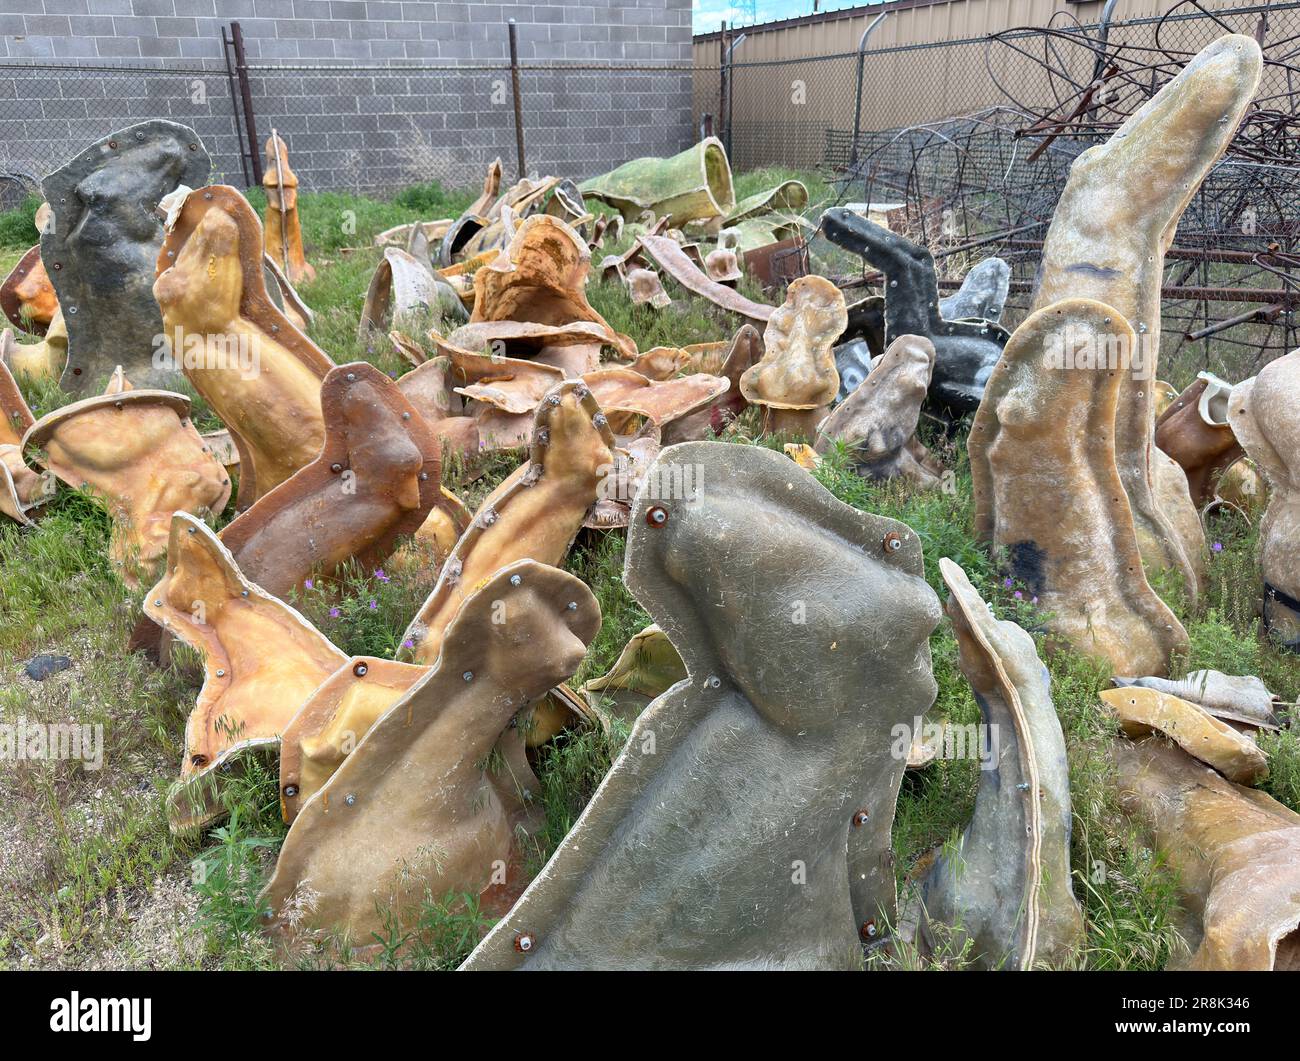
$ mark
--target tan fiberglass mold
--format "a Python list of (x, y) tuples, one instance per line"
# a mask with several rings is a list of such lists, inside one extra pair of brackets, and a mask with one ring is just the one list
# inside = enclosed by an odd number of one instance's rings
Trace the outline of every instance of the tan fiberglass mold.
[[(1029, 969), (1037, 965), (1059, 965), (1069, 960), (1084, 940), (1084, 917), (1071, 889), (1070, 854), (1071, 807), (1065, 742), (1050, 692), (1050, 679), (1029, 634), (1013, 622), (997, 620), (958, 565), (944, 557), (938, 563), (950, 595), (946, 606), (958, 643), (960, 668), (974, 691), (987, 732), (998, 736), (990, 745), (997, 761), (982, 763), (972, 818), (955, 849), (942, 848), (923, 881), (922, 940), (933, 947), (930, 925), (940, 922), (971, 942), (970, 959), (984, 968)], [(965, 953), (961, 941), (953, 942), (954, 949)]]
[(1120, 796), (1125, 809), (1143, 822), (1154, 844), (1176, 874), (1188, 922), (1179, 928), (1192, 949), (1190, 957), (1170, 964), (1194, 969), (1300, 971), (1300, 816), (1261, 792), (1233, 784), (1159, 737), (1133, 743), (1118, 739), (1115, 744)]
[(191, 827), (211, 818), (205, 785), (232, 757), (269, 742), (273, 744), (309, 695), (347, 659), (302, 615), (243, 576), (229, 551), (201, 521), (178, 511), (171, 522), (166, 573), (144, 598), (144, 614), (203, 655), (204, 682), (187, 722), (180, 785), (169, 797), (169, 812), (174, 827)]
[(1234, 386), (1229, 405), (1229, 422), (1239, 440), (1268, 483), (1269, 501), (1260, 525), (1260, 558), (1264, 587), (1264, 622), (1270, 633), (1293, 651), (1300, 651), (1300, 417), (1297, 413), (1297, 397), (1300, 393), (1300, 351), (1294, 351), (1267, 364), (1256, 377)]
[(1159, 449), (1177, 461), (1186, 474), (1192, 503), (1200, 510), (1215, 499), (1217, 484), (1224, 471), (1245, 454), (1228, 422), (1228, 410), (1232, 386), (1204, 371), (1158, 418), (1155, 431), (1155, 442)]
[(559, 566), (577, 534), (615, 461), (615, 439), (589, 389), (579, 381), (566, 381), (547, 394), (536, 414), (529, 460), (513, 472), (483, 502), (444, 565), (434, 587), (402, 639), (414, 642), (413, 661), (431, 665), (439, 654), (444, 630), (468, 595), (483, 581), (508, 563), (524, 558)]
[(366, 362), (357, 362), (333, 368), (320, 389), (326, 441), (316, 459), (256, 502), (220, 532), (221, 542), (230, 550), (244, 575), (273, 595), (283, 597), (314, 573), (332, 576), (347, 562), (356, 560), (366, 572), (387, 558), (399, 536), (415, 534), (433, 508), (441, 503), (439, 437), (386, 374)]
[(709, 221), (726, 215), (736, 206), (730, 166), (723, 145), (717, 138), (709, 137), (671, 158), (646, 157), (629, 161), (609, 173), (588, 180), (579, 186), (582, 194), (614, 206), (630, 221), (650, 209), (656, 216), (668, 218), (672, 227), (679, 228), (692, 221)]
[(230, 497), (231, 484), (226, 470), (207, 448), (189, 418), (191, 401), (184, 395), (166, 391), (130, 389), (119, 368), (104, 395), (75, 402), (50, 413), (28, 429), (21, 445), (42, 450), (44, 466), (72, 488), (86, 488), (103, 501), (114, 522), (109, 555), (129, 587), (156, 576), (165, 556), (173, 513), (178, 511), (203, 516), (221, 513)]
[(781, 453), (750, 446), (698, 441), (665, 449), (650, 474), (695, 483), (694, 499), (638, 497), (629, 528), (624, 580), (681, 654), (688, 676), (644, 710), (610, 772), (546, 867), (468, 959), (464, 968), (855, 968), (862, 963), (861, 941), (882, 938), (895, 903), (890, 831), (906, 760), (890, 752), (891, 729), (927, 712), (935, 697), (928, 638), (940, 620), (939, 600), (924, 580), (920, 539), (908, 526), (845, 506)]
[(1111, 307), (1089, 299), (1070, 299), (1033, 313), (1015, 330), (989, 380), (968, 439), (977, 535), (1006, 554), (1010, 575), (1041, 601), (1048, 629), (1070, 641), (1079, 651), (1108, 660), (1119, 674), (1167, 675), (1171, 653), (1188, 645), (1186, 631), (1146, 580), (1130, 508), (1116, 464), (1114, 425), (1122, 373), (1102, 369), (1066, 370), (1053, 367), (1055, 355), (1066, 342), (1099, 343), (1112, 333), (1131, 341), (1134, 332)]
[[(1129, 117), (1106, 143), (1088, 149), (1075, 160), (1045, 239), (1032, 310), (1040, 310), (1064, 298), (1089, 298), (1111, 305), (1133, 328), (1131, 364), (1120, 365), (1118, 415), (1114, 426), (1117, 467), (1131, 507), (1141, 555), (1150, 568), (1179, 570), (1194, 598), (1200, 577), (1203, 545), (1199, 522), (1172, 510), (1184, 504), (1178, 467), (1160, 459), (1152, 441), (1161, 322), (1160, 301), (1164, 259), (1180, 218), (1209, 170), (1225, 151), (1256, 91), (1263, 68), (1260, 47), (1251, 37), (1229, 34), (1206, 47), (1151, 99)], [(1160, 478), (1176, 480), (1161, 489)]]
[(298, 207), (298, 178), (289, 166), (286, 147), (282, 138), (273, 130), (265, 145), (266, 159), (262, 181), (267, 200), (265, 235), (265, 252), (293, 285), (314, 279), (316, 270), (305, 259)]
[(817, 428), (816, 452), (825, 454), (837, 440), (851, 447), (861, 475), (878, 481), (904, 475), (923, 485), (935, 485), (939, 479), (928, 466), (929, 454), (916, 435), (922, 405), (927, 394), (935, 357), (934, 345), (925, 337), (904, 334), (892, 342), (875, 369)]
[(633, 722), (651, 702), (688, 675), (680, 656), (658, 624), (651, 624), (631, 638), (612, 667), (604, 675), (586, 682), (580, 690), (591, 709), (603, 720), (612, 716), (629, 723)]
[(1127, 687), (1101, 690), (1100, 697), (1117, 715), (1122, 729), (1130, 737), (1144, 736), (1157, 731), (1171, 739), (1192, 756), (1217, 770), (1231, 781), (1242, 784), (1255, 784), (1267, 778), (1269, 771), (1267, 757), (1254, 740), (1227, 723), (1219, 720), (1201, 705), (1152, 688)]
[(153, 287), (174, 354), (190, 381), (231, 431), (240, 454), (239, 507), (245, 508), (315, 459), (325, 438), (320, 399), (321, 382), (335, 363), (293, 325), (268, 296), (263, 267), (261, 224), (251, 206), (235, 188), (217, 185), (191, 192), (178, 207), (158, 259), (158, 278)]
[(29, 467), (23, 457), (23, 437), (35, 420), (7, 367), (0, 361), (0, 512), (26, 525), (32, 524), (28, 512), (47, 501), (56, 491), (55, 477), (50, 472), (40, 473)]
[(8, 323), (24, 331), (43, 336), (59, 308), (58, 299), (41, 259), (40, 245), (31, 248), (15, 265), (6, 279), (0, 285), (0, 310)]
[(804, 276), (790, 283), (784, 304), (773, 313), (764, 332), (763, 359), (741, 375), (740, 388), (748, 403), (763, 406), (765, 430), (780, 431), (811, 438), (838, 393), (839, 381), (832, 346), (848, 325), (847, 311), (842, 293), (830, 281), (818, 276)]
[[(474, 273), (475, 298), (470, 323), (487, 340), (519, 341), (526, 337), (480, 327), (489, 323), (508, 322), (562, 329), (575, 323), (596, 325), (592, 335), (628, 358), (636, 357), (636, 348), (630, 338), (616, 333), (586, 299), (585, 287), (590, 267), (590, 252), (582, 238), (560, 219), (547, 215), (535, 215), (522, 221), (500, 256)], [(557, 342), (561, 336), (551, 335), (541, 345)]]
[(291, 824), (306, 801), (319, 791), (381, 715), (428, 673), (428, 666), (364, 656), (350, 658), (305, 701), (283, 733), (279, 768), (282, 817)]
[[(373, 948), (389, 917), (409, 927), (429, 895), (478, 895), (485, 911), (504, 912), (525, 881), (525, 861), (516, 830), (527, 829), (538, 784), (523, 755), (522, 737), (509, 728), (514, 715), (574, 672), (600, 625), (600, 609), (589, 589), (570, 574), (532, 561), (518, 561), (496, 572), (468, 597), (447, 626), (439, 660), (379, 718), (325, 785), (301, 807), (285, 839), (274, 874), (258, 902), (269, 911), (268, 927), (288, 938), (322, 932)], [(488, 769), (499, 750), (506, 768)]]
[(68, 335), (61, 308), (55, 314), (42, 339), (35, 343), (18, 343), (12, 330), (7, 328), (0, 332), (0, 362), (9, 367), (17, 378), (27, 381), (34, 380), (59, 380), (67, 361)]

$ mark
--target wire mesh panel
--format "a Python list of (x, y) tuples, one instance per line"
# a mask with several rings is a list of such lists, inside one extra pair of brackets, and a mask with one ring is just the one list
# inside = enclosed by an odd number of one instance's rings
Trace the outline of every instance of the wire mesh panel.
[(167, 118), (195, 128), (213, 157), (214, 170), (223, 178), (239, 184), (241, 177), (238, 136), (235, 128), (229, 82), (225, 72), (199, 68), (142, 68), (119, 66), (72, 66), (64, 64), (0, 64), (0, 173), (24, 174), (35, 187), (43, 176), (62, 165), (83, 146), (125, 126), (151, 118)]

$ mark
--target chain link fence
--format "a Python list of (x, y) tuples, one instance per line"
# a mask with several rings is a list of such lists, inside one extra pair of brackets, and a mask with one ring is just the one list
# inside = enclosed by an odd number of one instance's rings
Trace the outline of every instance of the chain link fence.
[[(692, 68), (689, 63), (603, 64), (503, 61), (497, 64), (332, 64), (325, 66), (250, 64), (246, 70), (259, 155), (273, 127), (287, 143), (290, 161), (307, 191), (387, 192), (432, 179), (450, 186), (475, 186), (489, 161), (501, 156), (509, 176), (519, 170), (513, 78), (518, 78), (525, 170), (581, 178), (604, 172), (634, 156), (675, 154), (696, 138), (692, 107)], [(200, 66), (81, 66), (65, 64), (0, 63), (0, 176), (0, 200), (18, 198), (85, 145), (133, 122), (159, 116), (194, 127), (213, 157), (215, 179), (243, 186), (252, 176), (239, 84), (226, 70)]]

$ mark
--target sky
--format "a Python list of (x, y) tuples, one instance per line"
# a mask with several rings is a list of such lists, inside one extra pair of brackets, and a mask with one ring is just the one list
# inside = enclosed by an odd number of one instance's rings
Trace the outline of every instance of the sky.
[[(813, 12), (814, 0), (694, 0), (693, 32), (697, 34), (719, 30), (722, 20), (741, 27), (749, 25), (805, 15)], [(820, 0), (817, 10), (826, 11), (866, 5), (872, 0)]]

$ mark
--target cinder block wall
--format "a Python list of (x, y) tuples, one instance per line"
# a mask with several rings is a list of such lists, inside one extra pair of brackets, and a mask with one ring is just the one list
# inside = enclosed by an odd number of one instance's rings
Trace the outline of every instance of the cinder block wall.
[(212, 153), (217, 172), (235, 184), (243, 179), (221, 39), (221, 26), (237, 19), (244, 32), (259, 142), (275, 127), (288, 142), (291, 160), (306, 188), (391, 188), (427, 179), (476, 184), (486, 163), (499, 154), (514, 175), (515, 141), (506, 21), (517, 22), (528, 170), (583, 178), (634, 156), (678, 151), (692, 142), (691, 9), (688, 0), (581, 0), (565, 5), (387, 0), (1, 0), (0, 25), (0, 166), (40, 177), (88, 142), (135, 120), (163, 116), (194, 126)]

